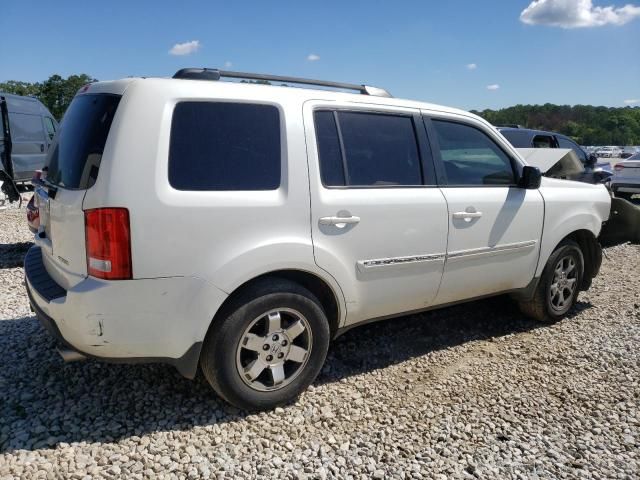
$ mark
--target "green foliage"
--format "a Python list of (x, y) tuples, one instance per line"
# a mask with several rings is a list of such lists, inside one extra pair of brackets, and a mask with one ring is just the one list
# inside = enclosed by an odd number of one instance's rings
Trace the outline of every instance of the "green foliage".
[(33, 96), (39, 99), (51, 112), (58, 120), (60, 120), (76, 93), (84, 85), (97, 80), (85, 74), (76, 75), (72, 75), (65, 79), (55, 73), (44, 82), (31, 83), (11, 80), (4, 83), (0, 83), (0, 91), (25, 96)]
[(636, 107), (613, 108), (598, 106), (578, 105), (574, 106), (545, 104), (543, 105), (520, 105), (498, 110), (486, 110), (472, 112), (481, 116), (494, 125), (511, 124), (518, 124), (528, 128), (551, 131), (561, 133), (571, 137), (582, 145), (616, 145), (623, 146), (640, 144), (640, 108)]

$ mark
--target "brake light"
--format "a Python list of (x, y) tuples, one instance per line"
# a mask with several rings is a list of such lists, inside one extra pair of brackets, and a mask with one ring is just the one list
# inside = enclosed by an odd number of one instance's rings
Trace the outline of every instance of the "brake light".
[(621, 171), (626, 167), (622, 164), (617, 164), (614, 166), (614, 170), (617, 171)]
[(88, 274), (98, 278), (110, 280), (124, 280), (132, 278), (129, 214), (127, 208), (99, 208), (85, 211), (85, 222), (86, 254)]

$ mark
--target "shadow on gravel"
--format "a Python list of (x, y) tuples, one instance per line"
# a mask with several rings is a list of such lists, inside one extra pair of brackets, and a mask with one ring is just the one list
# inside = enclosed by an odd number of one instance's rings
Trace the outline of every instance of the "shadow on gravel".
[[(195, 426), (204, 426), (236, 421), (245, 417), (247, 413), (228, 406), (216, 396), (200, 375), (194, 382), (183, 378), (171, 367), (160, 365), (118, 365), (92, 361), (64, 364), (55, 351), (53, 342), (33, 316), (0, 322), (0, 356), (2, 363), (0, 370), (0, 453), (24, 449), (54, 448), (58, 443), (87, 442), (109, 442), (159, 431), (187, 430)], [(526, 319), (509, 299), (498, 297), (459, 306), (375, 323), (349, 331), (332, 345), (325, 366), (315, 385), (336, 382), (343, 378), (402, 362), (411, 358), (471, 341), (533, 330), (542, 326)], [(582, 302), (577, 304), (572, 316), (592, 305)]]
[(0, 269), (22, 267), (26, 253), (33, 244), (32, 242), (19, 242), (21, 243), (0, 244)]

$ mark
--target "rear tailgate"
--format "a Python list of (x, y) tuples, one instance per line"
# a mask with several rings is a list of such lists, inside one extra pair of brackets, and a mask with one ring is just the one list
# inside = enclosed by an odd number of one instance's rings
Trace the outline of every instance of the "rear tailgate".
[(59, 132), (48, 156), (46, 178), (36, 191), (39, 207), (41, 212), (40, 225), (35, 241), (42, 247), (44, 265), (49, 273), (64, 289), (69, 289), (87, 276), (85, 241), (85, 225), (83, 203), (86, 190), (94, 184), (98, 174), (103, 153), (107, 147), (107, 142), (111, 125), (122, 95), (107, 93), (94, 93), (87, 89), (75, 97), (64, 116)]

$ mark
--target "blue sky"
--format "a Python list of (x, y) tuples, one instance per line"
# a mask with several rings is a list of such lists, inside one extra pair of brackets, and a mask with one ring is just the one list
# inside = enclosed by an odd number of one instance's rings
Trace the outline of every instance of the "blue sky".
[[(620, 10), (627, 2), (602, 0), (541, 0), (520, 19), (531, 0), (334, 1), (224, 2), (213, 1), (153, 2), (142, 1), (60, 2), (23, 0), (3, 5), (0, 20), (0, 80), (42, 81), (55, 73), (65, 76), (83, 72), (102, 80), (131, 76), (168, 76), (184, 66), (223, 67), (228, 61), (235, 70), (299, 76), (383, 86), (397, 96), (471, 109), (493, 108), (525, 103), (587, 104), (617, 106), (640, 104), (640, 4)], [(169, 50), (175, 45), (197, 40), (199, 47), (190, 55), (170, 55)]]

